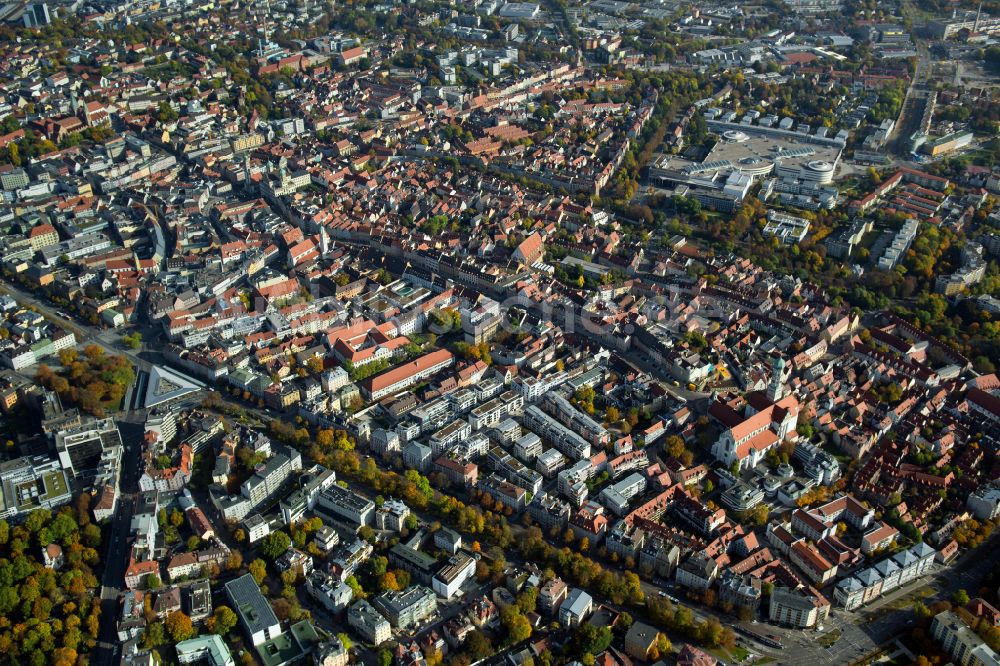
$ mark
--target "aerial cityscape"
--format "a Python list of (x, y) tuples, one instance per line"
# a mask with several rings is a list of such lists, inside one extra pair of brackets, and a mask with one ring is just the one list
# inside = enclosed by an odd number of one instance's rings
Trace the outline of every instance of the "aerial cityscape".
[(1000, 665), (1000, 120), (1000, 0), (705, 0), (9, 0), (0, 7), (0, 661), (28, 666), (348, 666), (702, 666), (748, 664)]

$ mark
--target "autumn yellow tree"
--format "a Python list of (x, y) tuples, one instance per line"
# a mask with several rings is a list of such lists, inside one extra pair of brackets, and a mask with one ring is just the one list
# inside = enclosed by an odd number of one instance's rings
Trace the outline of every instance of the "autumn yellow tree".
[(394, 591), (399, 590), (399, 585), (394, 572), (389, 571), (379, 576), (379, 586), (382, 591), (387, 591), (391, 590)]
[(266, 565), (264, 561), (258, 558), (251, 562), (248, 568), (256, 583), (260, 585), (266, 577)]
[(192, 638), (196, 633), (191, 620), (189, 616), (181, 611), (175, 611), (168, 616), (165, 623), (166, 630), (174, 642), (180, 642)]

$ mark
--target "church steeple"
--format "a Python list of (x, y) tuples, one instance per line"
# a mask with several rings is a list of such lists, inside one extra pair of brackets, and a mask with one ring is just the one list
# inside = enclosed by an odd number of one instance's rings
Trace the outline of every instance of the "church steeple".
[(786, 394), (785, 384), (786, 376), (786, 368), (784, 359), (778, 354), (771, 356), (771, 363), (772, 375), (767, 388), (767, 397), (772, 402), (777, 402), (783, 398)]

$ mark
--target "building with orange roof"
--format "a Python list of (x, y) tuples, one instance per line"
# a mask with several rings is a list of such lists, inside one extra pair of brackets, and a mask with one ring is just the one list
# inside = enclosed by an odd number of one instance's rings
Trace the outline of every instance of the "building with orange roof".
[(544, 253), (544, 244), (542, 236), (537, 231), (529, 236), (517, 246), (512, 255), (514, 259), (525, 265), (529, 266), (535, 263), (541, 259)]
[(50, 224), (44, 223), (35, 226), (29, 231), (28, 236), (31, 247), (33, 251), (37, 251), (44, 247), (54, 245), (59, 242), (58, 231)]
[[(797, 437), (795, 431), (799, 410), (799, 401), (793, 396), (787, 396), (777, 402), (745, 418), (728, 420), (732, 424), (723, 431), (711, 450), (716, 459), (728, 466), (738, 462), (740, 470), (756, 467), (764, 458), (768, 451), (777, 446), (784, 439)], [(730, 408), (717, 402), (711, 408), (712, 415), (725, 424), (727, 420), (724, 415), (730, 413), (738, 418), (738, 414)]]
[(153, 466), (151, 455), (146, 462), (146, 469), (139, 481), (140, 489), (144, 491), (155, 490), (162, 491), (179, 490), (184, 487), (190, 479), (192, 470), (193, 453), (190, 445), (185, 443), (180, 445), (180, 453), (177, 465), (162, 469), (157, 469)]
[(447, 350), (437, 350), (423, 355), (410, 362), (364, 380), (360, 384), (361, 391), (370, 400), (375, 401), (392, 394), (410, 387), (419, 382), (430, 377), (453, 364), (455, 360), (453, 354)]
[(147, 576), (154, 576), (159, 577), (160, 573), (160, 565), (158, 561), (154, 560), (137, 561), (136, 554), (137, 548), (133, 547), (130, 556), (130, 560), (125, 572), (124, 579), (126, 587), (131, 590), (144, 588), (148, 580)]
[(809, 580), (820, 585), (824, 584), (835, 576), (838, 566), (830, 562), (820, 553), (816, 547), (802, 539), (793, 544), (789, 552), (789, 560), (804, 572)]
[(185, 514), (192, 532), (202, 540), (207, 540), (214, 537), (214, 528), (205, 513), (198, 507), (191, 507), (186, 510)]

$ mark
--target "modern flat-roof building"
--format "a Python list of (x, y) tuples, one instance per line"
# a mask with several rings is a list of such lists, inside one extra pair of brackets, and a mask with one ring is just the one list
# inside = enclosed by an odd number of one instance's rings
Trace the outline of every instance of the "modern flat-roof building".
[(630, 500), (646, 490), (646, 477), (636, 471), (625, 478), (606, 488), (602, 491), (600, 497), (601, 503), (617, 515), (621, 516), (627, 513)]
[(280, 624), (270, 604), (262, 594), (258, 585), (250, 574), (246, 574), (225, 584), (225, 591), (232, 607), (236, 612), (242, 626), (252, 645), (256, 647), (276, 637), (281, 634)]
[(76, 479), (85, 481), (97, 477), (107, 452), (117, 451), (117, 458), (120, 459), (122, 443), (119, 431), (113, 419), (108, 418), (97, 421), (89, 422), (78, 427), (58, 432), (55, 437), (56, 450), (61, 464), (66, 471)]
[(579, 460), (590, 456), (591, 444), (579, 434), (567, 427), (535, 405), (530, 405), (524, 412), (524, 424), (539, 436), (542, 440), (547, 442), (572, 459)]
[(576, 408), (560, 393), (550, 391), (544, 395), (542, 403), (547, 412), (573, 431), (579, 433), (594, 446), (603, 446), (610, 441), (611, 434), (602, 424)]
[(302, 468), (300, 453), (286, 446), (282, 451), (278, 452), (255, 470), (255, 474), (246, 480), (241, 487), (241, 493), (249, 502), (251, 507), (255, 508), (278, 491), (293, 472)]
[(288, 666), (295, 663), (300, 663), (309, 656), (320, 642), (320, 638), (311, 622), (307, 620), (302, 620), (290, 626), (288, 631), (281, 633), (257, 647), (257, 653), (264, 666)]
[(359, 527), (372, 524), (375, 511), (375, 503), (356, 494), (346, 488), (333, 484), (317, 497), (316, 509), (320, 512), (328, 515), (333, 518)]
[(546, 478), (550, 478), (553, 476), (566, 465), (567, 461), (566, 457), (559, 451), (554, 448), (550, 448), (541, 453), (536, 457), (535, 464), (535, 469)]
[(40, 456), (26, 456), (0, 464), (0, 518), (6, 519), (32, 511), (37, 508), (51, 509), (59, 505), (69, 502), (72, 497), (69, 481), (66, 472), (62, 469), (58, 460)]
[(213, 609), (210, 585), (207, 579), (201, 579), (190, 584), (184, 590), (184, 610), (192, 620), (197, 623), (205, 619), (211, 614)]
[(506, 416), (520, 413), (524, 404), (523, 396), (517, 391), (507, 391), (493, 399), (475, 408), (470, 412), (469, 421), (472, 428), (477, 430), (499, 424)]
[(677, 155), (658, 155), (651, 164), (649, 174), (652, 182), (662, 185), (675, 185), (679, 193), (696, 199), (702, 204), (723, 212), (735, 210), (748, 195), (755, 179), (771, 175), (793, 183), (829, 184), (833, 180), (843, 147), (843, 141), (808, 135), (784, 129), (709, 120), (709, 128), (721, 138), (700, 162)]
[(179, 663), (184, 664), (203, 662), (211, 666), (235, 666), (235, 663), (227, 646), (220, 636), (213, 634), (209, 634), (177, 643), (175, 647)]
[(399, 542), (389, 550), (388, 557), (390, 563), (408, 572), (414, 581), (428, 586), (437, 567), (437, 562), (434, 557)]
[(446, 599), (450, 599), (460, 590), (462, 585), (475, 574), (476, 564), (475, 560), (464, 552), (457, 552), (448, 561), (435, 575), (432, 580), (432, 587), (435, 593)]
[(543, 448), (541, 440), (537, 434), (529, 432), (524, 434), (516, 441), (514, 451), (516, 456), (523, 461), (530, 463), (543, 453)]
[(329, 552), (340, 543), (339, 535), (334, 529), (328, 526), (322, 526), (314, 535), (314, 540), (318, 548), (324, 552)]

